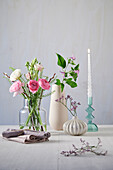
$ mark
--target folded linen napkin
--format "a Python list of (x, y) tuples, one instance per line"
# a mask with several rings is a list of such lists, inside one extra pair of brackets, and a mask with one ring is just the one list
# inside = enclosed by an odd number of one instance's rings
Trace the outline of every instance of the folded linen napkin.
[(48, 141), (48, 138), (52, 135), (48, 132), (40, 131), (29, 130), (29, 129), (22, 130), (18, 129), (20, 130), (16, 129), (8, 129), (2, 133), (2, 136), (6, 139), (11, 141), (15, 141), (21, 143), (32, 143), (41, 142)]

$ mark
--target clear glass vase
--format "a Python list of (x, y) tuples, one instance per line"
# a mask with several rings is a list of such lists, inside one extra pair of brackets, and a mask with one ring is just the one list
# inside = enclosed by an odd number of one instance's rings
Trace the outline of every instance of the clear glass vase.
[(41, 106), (40, 110), (40, 114), (43, 127), (46, 132), (47, 130), (47, 113), (46, 109), (45, 109)]
[(26, 126), (26, 122), (29, 115), (28, 102), (28, 100), (26, 99), (24, 99), (24, 104), (23, 108), (19, 111), (19, 125), (21, 128), (25, 126)]
[[(47, 131), (47, 113), (46, 109), (45, 109), (41, 106), (40, 105), (40, 109), (34, 107), (34, 105), (32, 102), (32, 107), (31, 106), (30, 107), (29, 105), (29, 103), (27, 99), (24, 99), (24, 104), (23, 108), (19, 111), (19, 124), (20, 128), (22, 128), (26, 127), (30, 129), (36, 130), (39, 131), (39, 130), (42, 131)], [(32, 111), (32, 108), (33, 107), (34, 108), (35, 108), (34, 110), (31, 115), (31, 112), (29, 111), (29, 106)]]

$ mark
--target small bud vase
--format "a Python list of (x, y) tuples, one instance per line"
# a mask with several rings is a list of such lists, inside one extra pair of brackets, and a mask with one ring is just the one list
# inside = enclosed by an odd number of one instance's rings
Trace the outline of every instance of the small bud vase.
[(61, 94), (61, 87), (55, 84), (53, 85), (52, 86), (52, 91), (55, 91), (51, 96), (50, 106), (49, 119), (50, 126), (55, 130), (63, 130), (63, 125), (68, 119), (68, 112), (66, 108), (62, 104), (55, 101), (55, 100), (60, 98), (63, 94), (64, 98), (62, 102), (66, 103), (64, 102), (66, 102), (65, 99), (65, 94), (64, 90)]
[(81, 135), (87, 132), (87, 124), (81, 120), (79, 120), (77, 116), (73, 116), (73, 118), (72, 119), (67, 121), (67, 122), (64, 123), (63, 128), (64, 132), (70, 135), (75, 135), (73, 136)]

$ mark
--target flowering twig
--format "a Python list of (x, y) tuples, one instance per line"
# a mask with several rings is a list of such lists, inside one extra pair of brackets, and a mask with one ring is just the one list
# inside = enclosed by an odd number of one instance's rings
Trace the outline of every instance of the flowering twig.
[(53, 76), (53, 77), (50, 78), (48, 82), (50, 83), (53, 78), (54, 80), (54, 78), (56, 74), (55, 72)]
[[(68, 111), (74, 116), (74, 115), (71, 111), (67, 106), (67, 105), (64, 104), (64, 103), (59, 100), (58, 102), (65, 106)], [(57, 101), (57, 100), (56, 99), (56, 101)]]
[(6, 75), (8, 74), (3, 72), (4, 76), (8, 78), (10, 78), (10, 76)]
[(93, 153), (97, 155), (101, 155), (105, 156), (107, 153), (107, 151), (99, 151), (101, 152), (97, 151), (100, 147), (102, 147), (100, 138), (98, 138), (98, 142), (96, 146), (92, 145), (89, 145), (89, 143), (82, 139), (80, 139), (81, 143), (82, 143), (82, 147), (81, 148), (77, 148), (74, 144), (72, 144), (73, 148), (73, 150), (66, 151), (62, 151), (61, 154), (65, 156), (71, 156), (71, 155), (75, 156), (79, 156), (87, 152), (89, 152)]
[(74, 56), (66, 59), (65, 61), (64, 57), (57, 53), (56, 52), (58, 59), (58, 63), (57, 61), (58, 66), (60, 66), (62, 70), (60, 72), (63, 76), (61, 82), (60, 79), (56, 79), (56, 83), (54, 83), (61, 86), (61, 92), (63, 92), (63, 90), (66, 84), (70, 86), (72, 88), (73, 88), (77, 87), (77, 83), (76, 82), (78, 77), (79, 71), (79, 64), (76, 65), (75, 63), (75, 59), (76, 59)]
[(68, 107), (63, 101), (62, 103), (62, 99), (64, 99), (64, 98), (63, 94), (60, 98), (55, 100), (55, 101), (60, 103), (63, 104), (72, 115), (73, 116), (77, 116), (76, 110), (78, 106), (76, 105), (80, 105), (80, 102), (77, 103), (77, 102), (73, 100), (73, 98), (69, 95), (68, 94), (66, 98), (65, 99), (67, 104), (68, 98), (70, 101), (70, 108), (68, 108)]

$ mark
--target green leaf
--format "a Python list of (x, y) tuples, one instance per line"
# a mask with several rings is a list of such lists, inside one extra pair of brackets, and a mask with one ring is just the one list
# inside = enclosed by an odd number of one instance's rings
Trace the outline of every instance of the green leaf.
[(65, 82), (73, 88), (77, 87), (77, 85), (74, 81), (68, 80)]
[(77, 73), (73, 72), (70, 73), (70, 74), (73, 78), (76, 82), (77, 77)]
[(66, 62), (64, 58), (60, 55), (56, 53), (58, 58), (58, 60), (57, 64), (63, 68), (67, 67), (66, 66)]
[(65, 77), (68, 77), (68, 73), (65, 73)]
[(56, 79), (56, 83), (54, 84), (59, 85), (61, 84), (59, 79)]
[(70, 64), (71, 60), (72, 59), (68, 59), (68, 64)]
[(17, 70), (16, 69), (12, 67), (9, 67), (9, 69), (11, 69), (13, 71)]
[(79, 63), (75, 68), (74, 66), (74, 70), (79, 70)]
[(74, 68), (72, 66), (71, 69), (72, 70), (74, 71)]
[(72, 65), (77, 65), (72, 61), (69, 63)]
[(30, 66), (30, 63), (28, 62), (26, 62), (25, 66)]
[(62, 82), (61, 84), (61, 92), (63, 92), (64, 88), (64, 84)]
[(67, 81), (71, 81), (73, 79), (71, 78), (65, 79), (67, 78), (65, 78), (62, 80)]

